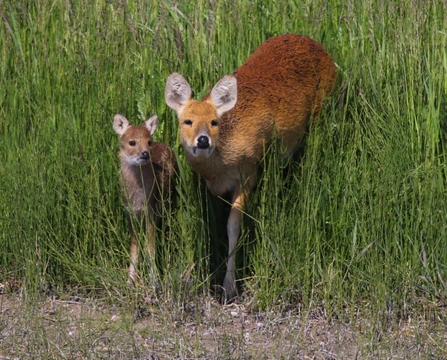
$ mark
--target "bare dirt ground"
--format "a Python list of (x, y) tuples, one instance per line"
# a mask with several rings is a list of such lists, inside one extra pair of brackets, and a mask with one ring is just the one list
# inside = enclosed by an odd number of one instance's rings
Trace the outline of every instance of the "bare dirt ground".
[(0, 359), (58, 358), (79, 359), (282, 359), (447, 359), (447, 335), (446, 320), (440, 316), (427, 320), (409, 318), (404, 321), (395, 320), (386, 324), (356, 317), (349, 320), (328, 319), (321, 306), (305, 314), (297, 310), (285, 312), (252, 312), (244, 303), (227, 305), (222, 305), (210, 297), (176, 307), (172, 304), (165, 304), (146, 298), (139, 299), (136, 305), (131, 303), (116, 305), (104, 301), (78, 298), (57, 299), (48, 297), (32, 301), (20, 294), (4, 294), (0, 295)]

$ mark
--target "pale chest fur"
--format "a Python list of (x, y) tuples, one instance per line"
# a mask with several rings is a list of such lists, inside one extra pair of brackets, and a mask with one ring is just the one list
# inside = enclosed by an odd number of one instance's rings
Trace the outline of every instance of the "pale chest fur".
[(253, 159), (249, 159), (242, 157), (238, 157), (234, 163), (223, 163), (219, 150), (216, 149), (208, 158), (202, 157), (195, 157), (187, 153), (186, 156), (188, 162), (195, 172), (205, 179), (207, 186), (212, 194), (216, 196), (221, 196), (232, 190), (241, 183), (243, 184), (247, 179), (247, 177), (254, 173), (256, 161)]

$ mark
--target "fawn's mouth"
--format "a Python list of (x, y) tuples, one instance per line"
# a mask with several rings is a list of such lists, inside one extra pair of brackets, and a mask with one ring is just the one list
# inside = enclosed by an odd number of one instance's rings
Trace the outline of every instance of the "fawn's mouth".
[(141, 157), (136, 159), (136, 163), (140, 165), (144, 165), (150, 162), (150, 158), (148, 157)]

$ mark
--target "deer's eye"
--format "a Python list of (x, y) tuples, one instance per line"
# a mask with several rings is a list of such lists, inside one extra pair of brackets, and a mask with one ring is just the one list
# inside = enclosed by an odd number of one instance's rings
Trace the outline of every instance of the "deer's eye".
[(186, 125), (191, 126), (193, 122), (190, 120), (185, 120), (184, 123)]
[(218, 126), (218, 121), (216, 120), (212, 120), (211, 122), (211, 126), (214, 127)]
[(133, 140), (129, 141), (129, 143), (130, 146), (135, 146), (136, 144), (137, 143)]
[(148, 142), (149, 147), (150, 146), (152, 146), (152, 141), (150, 139)]

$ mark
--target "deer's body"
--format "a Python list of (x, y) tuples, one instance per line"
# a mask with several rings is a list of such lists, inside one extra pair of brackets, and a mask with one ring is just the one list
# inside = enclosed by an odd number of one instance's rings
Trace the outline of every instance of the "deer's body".
[(294, 35), (282, 35), (270, 39), (263, 43), (234, 74), (225, 76), (214, 86), (213, 90), (200, 101), (192, 100), (190, 86), (180, 74), (174, 73), (169, 76), (165, 93), (166, 102), (177, 114), (180, 126), (180, 137), (188, 162), (196, 172), (204, 178), (212, 194), (219, 196), (231, 191), (233, 202), (228, 221), (229, 255), (224, 285), (227, 297), (232, 297), (236, 294), (234, 250), (239, 236), (242, 214), (251, 188), (255, 185), (258, 161), (263, 157), (265, 149), (274, 138), (280, 138), (285, 157), (291, 154), (304, 134), (310, 119), (318, 115), (323, 96), (330, 93), (335, 81), (336, 71), (334, 62), (322, 46), (306, 36)]
[(168, 201), (172, 192), (172, 182), (175, 175), (176, 162), (174, 153), (166, 144), (152, 141), (152, 136), (157, 126), (157, 119), (155, 115), (146, 121), (144, 125), (132, 126), (124, 116), (117, 114), (114, 119), (113, 129), (120, 135), (120, 172), (123, 191), (123, 199), (129, 215), (130, 239), (130, 253), (129, 282), (134, 282), (138, 260), (138, 248), (133, 223), (137, 222), (146, 227), (146, 233), (148, 240), (151, 259), (155, 254), (155, 226), (160, 219), (163, 209), (162, 203)]

